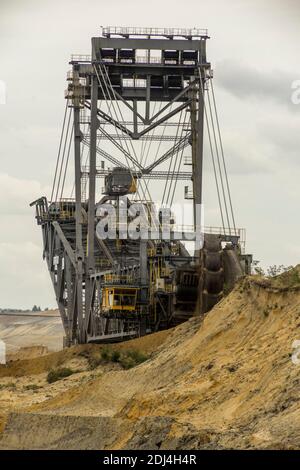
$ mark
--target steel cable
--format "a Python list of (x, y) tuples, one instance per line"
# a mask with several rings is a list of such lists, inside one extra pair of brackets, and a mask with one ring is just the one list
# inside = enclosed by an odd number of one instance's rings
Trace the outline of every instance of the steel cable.
[(68, 138), (70, 126), (71, 112), (71, 108), (70, 108), (67, 126), (64, 143), (63, 152), (61, 160), (61, 164), (59, 172), (59, 176), (57, 184), (57, 188), (56, 192), (55, 201), (56, 199), (57, 201), (59, 192), (61, 179), (63, 166), (64, 162), (66, 149)]
[(62, 144), (65, 126), (66, 116), (67, 115), (68, 103), (69, 100), (67, 100), (66, 103), (64, 115), (63, 122), (62, 130), (60, 140), (58, 153), (56, 161), (56, 164), (54, 177), (51, 195), (50, 201), (52, 202), (53, 197), (55, 189), (55, 186), (58, 168), (59, 163), (60, 159), (61, 146)]
[[(118, 114), (115, 109), (114, 102), (115, 99), (117, 107), (122, 121), (123, 120), (124, 120), (122, 112), (119, 105), (113, 88), (107, 71), (105, 66), (103, 66), (107, 77), (107, 81), (105, 78), (101, 68), (101, 63), (99, 68), (102, 76), (103, 81), (106, 87), (107, 93), (111, 102), (115, 115), (115, 116), (118, 121)], [(115, 125), (115, 129), (118, 136), (120, 140), (121, 146), (122, 144), (122, 136), (120, 137), (117, 127)], [(136, 162), (137, 158), (135, 150), (131, 141), (130, 139), (131, 148), (132, 147), (135, 158)], [(124, 138), (124, 142), (125, 144), (127, 149), (127, 153), (130, 155), (129, 147), (127, 142)], [(146, 200), (146, 198), (145, 191), (141, 183), (141, 188), (143, 195), (144, 199)], [(109, 83), (109, 86), (113, 94), (114, 100), (111, 99), (111, 96), (108, 87), (107, 83)], [(124, 153), (128, 167), (130, 171), (130, 172), (132, 176), (132, 172), (128, 163), (128, 161), (126, 157), (126, 154)], [(96, 66), (95, 69), (99, 83), (100, 83), (101, 86), (101, 81), (98, 74), (97, 73)], [(151, 196), (149, 192), (147, 187), (146, 188), (146, 192), (147, 190), (151, 203)], [(134, 167), (134, 171), (137, 172), (134, 161), (133, 163)], [(102, 89), (103, 91), (103, 86)]]
[(204, 95), (204, 91), (203, 86), (201, 72), (199, 68), (199, 77), (200, 87), (203, 103), (204, 108), (205, 118), (207, 129), (209, 142), (211, 157), (213, 165), (213, 168), (216, 186), (219, 206), (224, 234), (225, 234), (225, 227), (223, 213), (220, 195), (219, 186), (218, 182), (216, 169), (215, 160), (212, 143), (207, 112)]
[(209, 89), (207, 90), (207, 94), (209, 109), (209, 117), (210, 117), (214, 141), (216, 154), (220, 180), (221, 184), (221, 188), (223, 197), (225, 212), (227, 222), (229, 231), (229, 234), (231, 234), (230, 222), (228, 213), (227, 200), (224, 185), (222, 172), (220, 160), (219, 150), (217, 142), (215, 129), (212, 111), (211, 103), (210, 98)]
[(230, 188), (228, 178), (226, 164), (224, 152), (222, 139), (220, 130), (218, 114), (216, 104), (213, 82), (211, 82), (211, 88), (212, 92), (213, 102), (215, 113), (217, 127), (219, 138), (221, 152), (224, 169), (225, 178), (228, 194), (229, 201), (231, 212), (232, 219), (233, 223), (233, 227), (236, 235), (236, 227), (234, 214), (232, 201)]
[(62, 200), (64, 188), (66, 177), (67, 170), (69, 161), (71, 147), (74, 130), (74, 126), (73, 124), (70, 136), (68, 149), (67, 156), (64, 173), (61, 190), (61, 194), (60, 197)]
[[(163, 197), (163, 202), (167, 205), (168, 203), (172, 185), (172, 177), (174, 174), (174, 170), (177, 162), (177, 158), (180, 151), (180, 147), (178, 147), (176, 152), (173, 166), (173, 170), (171, 170), (172, 162), (173, 164), (173, 156), (170, 160), (167, 182), (166, 183), (166, 187), (168, 183), (168, 190), (166, 200), (166, 202)], [(186, 115), (184, 117), (183, 126), (179, 126), (178, 126), (176, 134), (176, 140), (178, 137), (178, 135), (180, 127), (181, 127), (181, 130), (180, 139), (182, 138), (185, 121)], [(183, 113), (183, 109), (180, 114), (179, 121), (180, 124), (181, 122), (182, 117)], [(176, 146), (176, 142), (175, 140), (174, 147)], [(169, 175), (173, 174), (172, 175), (172, 176)]]

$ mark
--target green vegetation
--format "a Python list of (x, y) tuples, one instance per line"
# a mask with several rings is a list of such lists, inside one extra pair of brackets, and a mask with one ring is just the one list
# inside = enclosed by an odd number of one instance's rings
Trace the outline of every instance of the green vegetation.
[(149, 357), (140, 351), (136, 350), (126, 350), (120, 351), (106, 347), (101, 350), (100, 356), (95, 356), (89, 357), (89, 364), (91, 369), (95, 369), (102, 364), (111, 362), (115, 363), (119, 363), (124, 369), (129, 369), (138, 365), (147, 360)]
[(88, 357), (88, 360), (89, 366), (91, 370), (95, 369), (104, 362), (101, 356), (93, 356), (95, 355)]
[(15, 390), (16, 388), (16, 384), (14, 382), (10, 382), (6, 384), (0, 384), (0, 390), (7, 389)]
[(261, 268), (257, 266), (254, 269), (255, 273), (263, 277), (267, 281), (269, 282), (272, 287), (281, 289), (296, 288), (300, 288), (300, 264), (294, 267), (290, 266), (278, 265), (274, 265), (268, 267), (266, 271)]
[(111, 357), (111, 361), (114, 362), (119, 362), (120, 360), (121, 355), (119, 351), (118, 350), (114, 350), (113, 352), (112, 350)]
[(104, 361), (109, 361), (111, 358), (111, 350), (110, 352), (109, 348), (103, 348), (101, 352), (101, 357), (103, 360)]
[(47, 381), (49, 384), (70, 376), (76, 372), (69, 368), (64, 367), (66, 368), (62, 368), (54, 369), (50, 370), (47, 376)]
[(120, 355), (117, 362), (119, 362), (121, 366), (125, 369), (129, 369), (138, 365), (146, 361), (148, 358), (145, 354), (137, 350), (124, 350)]
[(41, 311), (41, 307), (36, 305), (34, 305), (32, 309), (32, 312), (40, 312)]
[(35, 391), (41, 388), (41, 387), (36, 384), (29, 384), (23, 387), (25, 391), (26, 390), (30, 390)]

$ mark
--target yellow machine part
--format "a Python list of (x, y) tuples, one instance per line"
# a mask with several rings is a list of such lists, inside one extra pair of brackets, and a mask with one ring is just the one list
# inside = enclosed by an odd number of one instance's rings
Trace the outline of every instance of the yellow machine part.
[(137, 180), (136, 178), (132, 178), (132, 183), (129, 189), (129, 193), (136, 193), (137, 189)]
[(102, 288), (102, 306), (103, 310), (121, 310), (130, 312), (136, 310), (136, 306), (137, 294), (138, 289), (131, 287), (110, 286)]
[(74, 204), (73, 204), (68, 201), (66, 201), (62, 200), (61, 202), (60, 200), (60, 213), (59, 215), (60, 219), (67, 220), (75, 217), (75, 209)]
[[(115, 283), (113, 284), (125, 283), (130, 284), (128, 283), (132, 282), (132, 275), (124, 274), (126, 275), (114, 274), (108, 273), (110, 274), (105, 274), (104, 277), (105, 283)], [(123, 287), (126, 288), (126, 286)]]

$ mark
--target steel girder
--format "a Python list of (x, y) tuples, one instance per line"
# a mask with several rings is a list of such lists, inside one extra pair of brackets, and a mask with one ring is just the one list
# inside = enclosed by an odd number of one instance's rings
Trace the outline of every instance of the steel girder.
[[(73, 70), (68, 92), (66, 96), (71, 100), (74, 111), (75, 209), (75, 219), (74, 223), (75, 239), (72, 243), (65, 232), (66, 226), (62, 221), (50, 221), (43, 223), (44, 251), (46, 257), (62, 319), (69, 343), (93, 341), (109, 332), (109, 321), (113, 321), (122, 334), (139, 334), (134, 328), (125, 330), (125, 323), (100, 316), (101, 293), (101, 276), (97, 276), (98, 269), (95, 262), (95, 253), (99, 249), (108, 262), (110, 271), (114, 269), (115, 254), (106, 243), (99, 243), (95, 236), (96, 177), (105, 175), (105, 171), (97, 169), (96, 154), (100, 156), (116, 166), (127, 166), (118, 158), (102, 149), (97, 142), (105, 139), (109, 141), (135, 169), (136, 176), (148, 179), (193, 179), (194, 191), (194, 201), (201, 202), (203, 127), (203, 105), (200, 94), (201, 84), (205, 79), (205, 72), (209, 65), (206, 61), (205, 48), (205, 38), (198, 40), (99, 38), (92, 38), (92, 58), (90, 62), (72, 61)], [(169, 121), (184, 110), (191, 112), (191, 129), (180, 139), (156, 138), (160, 140), (173, 141), (170, 148), (145, 167), (132, 155), (119, 144), (119, 132), (127, 140), (152, 140), (152, 131), (161, 126), (176, 125)], [(189, 49), (196, 52), (197, 60), (194, 64), (142, 63), (104, 63), (101, 50), (107, 47), (129, 49), (163, 50), (173, 48), (179, 51), (179, 56), (183, 57), (183, 52)], [(188, 146), (192, 145), (192, 172), (173, 171), (171, 175), (162, 170), (153, 170)], [(139, 276), (141, 281), (142, 301), (147, 305), (147, 290), (148, 278), (147, 243), (140, 242), (138, 253), (133, 252), (128, 255), (134, 264), (139, 266)], [(107, 98), (104, 94), (105, 85), (110, 101), (122, 102), (132, 114), (132, 121), (127, 121), (122, 117), (118, 119), (99, 107), (98, 102)], [(121, 82), (124, 77), (145, 77), (145, 87), (135, 86), (131, 88), (113, 83), (119, 75)], [(90, 125), (90, 136), (85, 135), (81, 130), (82, 119), (81, 114), (82, 105), (91, 112), (86, 122)], [(81, 186), (82, 178), (88, 178), (89, 188), (89, 195), (87, 206), (83, 209)], [(158, 297), (157, 301), (163, 316), (161, 321), (166, 322), (169, 315), (168, 306), (169, 299)], [(89, 162), (87, 172), (82, 168), (81, 155), (82, 145), (89, 145)], [(166, 102), (162, 109), (150, 116), (150, 101)], [(137, 101), (145, 101), (145, 115), (138, 111)], [(185, 235), (174, 232), (171, 239), (190, 239)], [(102, 67), (109, 78), (108, 84), (104, 84)], [(115, 130), (115, 134), (106, 130), (104, 126), (112, 126)], [(177, 83), (172, 87), (172, 77), (176, 77)], [(203, 72), (199, 77), (199, 66)], [(162, 85), (157, 85), (162, 77)], [(80, 83), (84, 77), (85, 84)]]

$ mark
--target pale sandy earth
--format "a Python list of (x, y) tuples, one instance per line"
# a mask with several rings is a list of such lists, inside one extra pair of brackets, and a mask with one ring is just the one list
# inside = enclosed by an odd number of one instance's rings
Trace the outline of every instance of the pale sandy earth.
[(57, 351), (62, 349), (64, 332), (58, 310), (51, 310), (35, 314), (30, 312), (3, 314), (0, 313), (0, 340), (5, 341), (8, 354), (14, 353), (22, 347), (43, 346), (50, 351)]
[[(300, 283), (297, 269), (296, 275), (268, 281), (257, 278), (245, 278), (231, 294), (222, 300), (204, 319), (194, 318), (174, 329), (110, 347), (121, 350), (136, 349), (149, 355), (147, 361), (127, 371), (118, 364), (107, 362), (89, 370), (90, 358), (100, 356), (101, 346), (81, 346), (33, 359), (13, 361), (6, 367), (0, 366), (0, 425), (3, 431), (0, 440), (0, 448), (9, 448), (182, 449), (264, 448), (300, 449), (300, 366), (293, 364), (291, 357), (293, 340), (300, 339)], [(77, 372), (65, 379), (49, 385), (46, 380), (48, 370), (62, 365), (70, 367)]]

